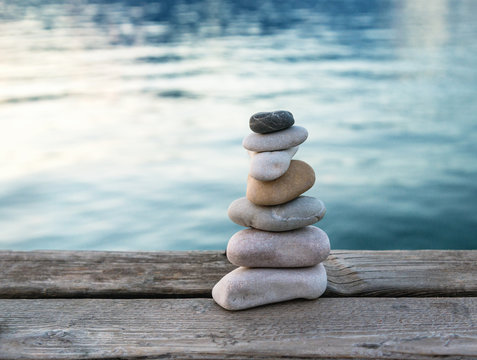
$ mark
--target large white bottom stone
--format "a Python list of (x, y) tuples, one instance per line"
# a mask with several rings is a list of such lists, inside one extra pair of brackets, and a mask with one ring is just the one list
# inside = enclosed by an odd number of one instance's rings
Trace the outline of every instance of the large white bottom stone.
[(283, 268), (279, 269), (263, 268), (250, 268), (240, 267), (225, 275), (214, 287), (212, 291), (212, 296), (217, 303), (224, 308), (230, 310), (241, 310), (267, 304), (299, 298), (312, 299), (316, 299), (325, 292), (327, 284), (327, 275), (324, 267), (321, 263), (315, 266), (304, 268)]

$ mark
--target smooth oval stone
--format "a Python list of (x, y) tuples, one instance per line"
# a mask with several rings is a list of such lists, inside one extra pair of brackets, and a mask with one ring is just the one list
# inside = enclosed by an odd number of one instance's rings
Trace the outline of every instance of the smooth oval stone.
[(292, 230), (316, 223), (324, 217), (326, 210), (324, 203), (316, 198), (305, 196), (301, 196), (284, 204), (273, 206), (264, 206), (256, 205), (244, 197), (236, 200), (232, 202), (228, 209), (228, 216), (233, 222), (246, 227), (251, 227), (262, 230), (279, 232)]
[(291, 127), (295, 122), (292, 114), (288, 111), (278, 110), (280, 111), (266, 112), (260, 112), (253, 115), (252, 116), (249, 121), (250, 129), (256, 133), (264, 134), (282, 130)]
[(324, 267), (321, 263), (315, 266), (304, 268), (283, 268), (279, 269), (261, 268), (251, 268), (239, 267), (226, 275), (212, 288), (212, 295), (217, 304), (228, 310), (241, 310), (267, 304), (300, 298), (311, 299), (315, 299), (321, 296), (325, 292), (327, 284), (327, 275)]
[(246, 198), (257, 205), (276, 205), (285, 203), (294, 199), (312, 187), (315, 181), (315, 175), (313, 169), (305, 162), (298, 160), (292, 160), (288, 170), (278, 179), (271, 181), (263, 181), (257, 180), (251, 176), (248, 176)]
[(330, 250), (330, 244), (327, 234), (322, 230), (314, 226), (307, 226), (300, 229), (283, 232), (271, 232), (254, 229), (248, 229), (242, 230), (233, 235), (228, 243), (226, 255), (229, 261), (234, 265), (248, 267), (262, 267), (285, 268), (314, 266), (323, 261), (328, 257)]
[(300, 126), (293, 126), (287, 129), (268, 134), (262, 134), (252, 133), (245, 137), (242, 144), (245, 149), (257, 152), (274, 151), (287, 149), (299, 145), (305, 141), (308, 136), (308, 133), (306, 129)]
[(257, 180), (266, 181), (274, 180), (280, 177), (288, 170), (291, 160), (298, 150), (298, 146), (281, 151), (265, 152), (253, 152), (249, 151), (251, 157), (250, 170), (249, 174)]

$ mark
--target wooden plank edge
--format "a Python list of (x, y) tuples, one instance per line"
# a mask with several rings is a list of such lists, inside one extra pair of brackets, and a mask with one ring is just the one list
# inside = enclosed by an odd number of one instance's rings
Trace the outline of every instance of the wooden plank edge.
[(0, 360), (35, 359), (98, 359), (221, 358), (241, 359), (250, 358), (276, 359), (281, 358), (327, 358), (396, 359), (472, 359), (477, 357), (477, 300), (470, 298), (351, 298), (329, 299), (306, 301), (292, 301), (236, 312), (225, 311), (209, 299), (135, 299), (129, 300), (107, 299), (76, 299), (0, 300)]
[[(0, 298), (197, 298), (210, 297), (212, 286), (224, 275), (236, 267), (226, 260), (223, 251), (147, 252), (44, 251), (25, 252), (13, 251), (0, 251)], [(456, 297), (477, 296), (477, 250), (463, 251), (426, 250), (408, 251), (356, 251), (334, 250), (325, 262), (328, 276), (328, 288), (324, 297), (354, 297), (358, 296), (373, 297), (410, 297), (443, 296)]]

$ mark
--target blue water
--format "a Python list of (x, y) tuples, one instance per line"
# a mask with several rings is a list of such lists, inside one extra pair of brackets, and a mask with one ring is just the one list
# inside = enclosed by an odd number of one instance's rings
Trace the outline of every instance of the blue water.
[(38, 1), (0, 0), (0, 249), (93, 249), (126, 250), (224, 249), (230, 236), (240, 228), (227, 218), (226, 209), (233, 200), (244, 195), (249, 162), (240, 140), (249, 133), (248, 118), (257, 111), (285, 109), (294, 113), (297, 124), (307, 128), (310, 136), (295, 156), (314, 167), (318, 182), (307, 194), (323, 199), (329, 212), (319, 226), (329, 233), (333, 249), (366, 249), (477, 248), (477, 21), (477, 1), (415, 0), (381, 1), (114, 1)]

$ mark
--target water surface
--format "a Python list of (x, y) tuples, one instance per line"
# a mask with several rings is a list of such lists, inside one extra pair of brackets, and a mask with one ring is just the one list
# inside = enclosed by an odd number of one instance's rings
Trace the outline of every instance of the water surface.
[(477, 248), (477, 42), (476, 1), (262, 1), (32, 1), (0, 1), (0, 249), (93, 249), (126, 250), (223, 249), (233, 233), (241, 228), (227, 219), (226, 209), (233, 200), (244, 195), (249, 161), (240, 141), (249, 133), (248, 118), (256, 111), (283, 109), (293, 112), (297, 124), (308, 128), (310, 136), (295, 156), (314, 167), (318, 182), (307, 194), (323, 199), (329, 211), (319, 226), (328, 232), (334, 249), (364, 249)]

